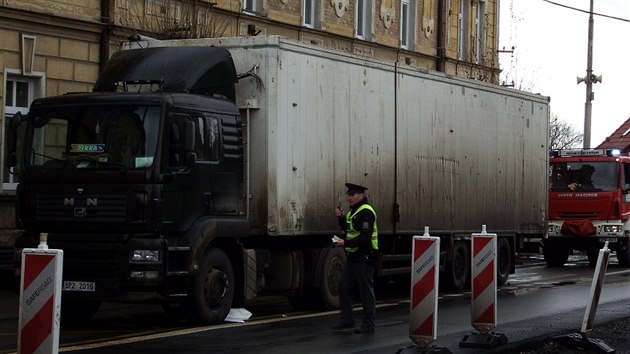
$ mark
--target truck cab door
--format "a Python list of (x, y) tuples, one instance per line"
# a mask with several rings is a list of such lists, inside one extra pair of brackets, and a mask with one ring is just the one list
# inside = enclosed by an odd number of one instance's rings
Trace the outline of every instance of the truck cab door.
[(8, 125), (5, 134), (5, 140), (6, 144), (5, 147), (6, 151), (5, 162), (6, 166), (12, 174), (19, 174), (23, 166), (23, 155), (26, 141), (31, 141), (27, 135), (28, 119), (28, 115), (22, 115), (19, 111), (12, 116), (8, 118)]

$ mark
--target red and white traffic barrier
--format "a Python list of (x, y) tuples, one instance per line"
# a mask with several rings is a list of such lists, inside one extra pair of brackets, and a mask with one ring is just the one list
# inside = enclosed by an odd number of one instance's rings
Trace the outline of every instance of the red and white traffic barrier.
[(21, 272), (18, 347), (18, 353), (22, 354), (41, 353), (58, 353), (59, 345), (59, 335), (63, 254), (62, 250), (48, 249), (46, 234), (41, 234), (40, 239), (40, 246), (36, 249), (24, 249), (22, 255)]
[(437, 338), (437, 312), (439, 268), (440, 244), (440, 238), (429, 236), (428, 227), (425, 227), (425, 232), (423, 236), (414, 236), (413, 239), (411, 293), (409, 338), (418, 346), (425, 347)]
[(559, 343), (568, 348), (597, 353), (615, 353), (615, 349), (611, 347), (605, 342), (599, 339), (589, 338), (593, 328), (593, 323), (601, 292), (604, 278), (609, 259), (610, 251), (608, 248), (608, 241), (606, 241), (603, 248), (599, 250), (599, 253), (593, 278), (589, 296), (590, 300), (586, 308), (580, 333), (572, 333), (553, 337), (553, 341)]
[(471, 267), (472, 275), (472, 326), (484, 335), (496, 327), (497, 277), (496, 260), (497, 234), (487, 234), (485, 225), (482, 225), (482, 233), (472, 233), (472, 263)]
[(480, 332), (467, 335), (459, 344), (460, 347), (494, 347), (501, 344), (507, 343), (507, 337), (502, 333), (495, 333), (491, 331), (496, 327), (497, 317), (497, 266), (496, 262), (497, 244), (497, 234), (491, 234), (486, 232), (486, 225), (482, 225), (482, 233), (472, 233), (471, 238), (472, 258), (471, 256), (472, 291), (471, 322), (473, 327)]
[(599, 250), (599, 253), (589, 295), (590, 301), (587, 305), (585, 312), (581, 329), (581, 333), (586, 336), (591, 334), (593, 327), (593, 323), (600, 296), (604, 278), (608, 263), (610, 252), (608, 248), (608, 241), (606, 241), (603, 248)]

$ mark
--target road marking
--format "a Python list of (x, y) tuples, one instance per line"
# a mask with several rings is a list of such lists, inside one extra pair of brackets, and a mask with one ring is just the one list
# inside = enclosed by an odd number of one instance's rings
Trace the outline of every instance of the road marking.
[[(329, 315), (338, 314), (338, 310), (330, 311), (294, 316), (284, 315), (281, 317), (257, 320), (253, 320), (245, 323), (226, 323), (219, 325), (206, 326), (165, 332), (138, 336), (120, 339), (105, 339), (101, 342), (95, 343), (82, 344), (78, 343), (73, 345), (60, 348), (59, 352), (67, 352), (81, 350), (93, 349), (106, 347), (140, 342), (150, 340), (166, 338), (182, 335), (192, 334), (201, 332), (212, 331), (221, 329), (264, 324), (275, 322), (281, 322), (289, 320), (310, 318), (327, 316)], [(382, 308), (400, 306), (402, 302), (396, 302), (376, 304), (376, 308)], [(358, 305), (355, 310), (361, 309)]]

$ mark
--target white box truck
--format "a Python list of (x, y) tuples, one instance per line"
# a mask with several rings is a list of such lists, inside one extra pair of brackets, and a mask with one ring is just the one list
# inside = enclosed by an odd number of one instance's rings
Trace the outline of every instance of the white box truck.
[(525, 239), (543, 237), (547, 199), (547, 162), (548, 98), (476, 81), (393, 64), (276, 37), (227, 38), (130, 42), (109, 60), (92, 92), (37, 99), (25, 117), (14, 117), (11, 124), (8, 162), (19, 175), (17, 218), (25, 233), (17, 241), (18, 248), (35, 245), (39, 232), (47, 232), (50, 247), (64, 249), (65, 318), (92, 316), (101, 301), (158, 301), (181, 304), (191, 320), (204, 323), (222, 322), (231, 307), (241, 306), (259, 293), (285, 293), (295, 306), (337, 307), (337, 284), (345, 254), (330, 244), (332, 235), (340, 232), (334, 213), (335, 206), (346, 206), (345, 182), (352, 182), (368, 187), (368, 197), (378, 213), (379, 246), (382, 256), (378, 278), (410, 274), (412, 235), (422, 234), (425, 226), (442, 239), (440, 283), (458, 292), (465, 288), (470, 276), (470, 235), (485, 225), (498, 235), (498, 281), (502, 285), (514, 268), (515, 253)]

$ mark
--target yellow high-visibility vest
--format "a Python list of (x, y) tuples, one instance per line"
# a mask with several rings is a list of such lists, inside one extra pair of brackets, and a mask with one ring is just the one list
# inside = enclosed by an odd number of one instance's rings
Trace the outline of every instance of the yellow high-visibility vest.
[[(356, 237), (360, 234), (360, 231), (355, 230), (353, 226), (352, 220), (355, 215), (361, 211), (365, 209), (369, 210), (373, 213), (375, 218), (373, 227), (373, 231), (371, 237), (371, 245), (374, 250), (378, 250), (378, 240), (377, 219), (377, 215), (374, 209), (368, 204), (362, 204), (353, 214), (350, 210), (346, 215), (346, 227), (347, 231), (346, 236), (347, 241)], [(358, 249), (358, 247), (347, 247), (344, 249), (348, 252), (356, 252)]]

